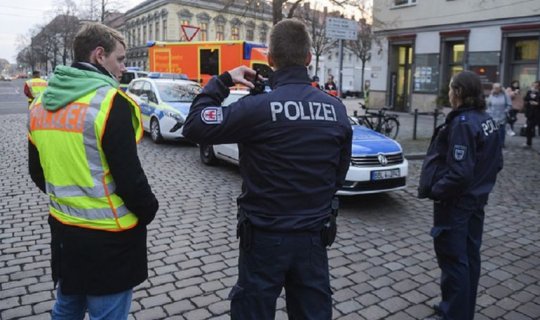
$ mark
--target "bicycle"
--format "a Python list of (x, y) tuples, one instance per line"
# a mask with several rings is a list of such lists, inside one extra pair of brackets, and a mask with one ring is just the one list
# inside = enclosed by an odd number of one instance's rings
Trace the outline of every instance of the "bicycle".
[(398, 120), (398, 115), (394, 114), (387, 114), (386, 111), (390, 109), (384, 107), (375, 112), (370, 111), (363, 103), (359, 102), (360, 107), (365, 110), (365, 115), (355, 116), (358, 120), (360, 125), (363, 125), (373, 130), (383, 134), (388, 137), (394, 139), (398, 136), (399, 129), (400, 124)]

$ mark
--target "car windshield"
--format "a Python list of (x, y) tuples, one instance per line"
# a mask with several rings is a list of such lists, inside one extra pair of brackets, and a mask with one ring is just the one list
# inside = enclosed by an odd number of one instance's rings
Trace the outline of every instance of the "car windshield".
[(196, 84), (191, 84), (177, 83), (171, 82), (173, 83), (156, 83), (157, 88), (161, 97), (164, 102), (192, 102), (196, 96), (201, 91), (201, 87)]

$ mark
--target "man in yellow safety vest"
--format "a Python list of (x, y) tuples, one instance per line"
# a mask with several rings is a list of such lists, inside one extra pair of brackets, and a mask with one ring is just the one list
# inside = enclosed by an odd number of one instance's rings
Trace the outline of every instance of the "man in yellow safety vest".
[(138, 157), (136, 144), (143, 136), (140, 108), (118, 88), (120, 76), (125, 69), (125, 40), (118, 31), (98, 23), (85, 24), (74, 39), (74, 62), (71, 67), (58, 65), (45, 91), (34, 100), (29, 109), (29, 169), (32, 179), (40, 189), (49, 195), (49, 223), (51, 231), (52, 276), (57, 288), (57, 299), (52, 311), (52, 319), (83, 319), (87, 309), (91, 319), (127, 319), (130, 307), (133, 288), (148, 278), (146, 236), (146, 225), (152, 221), (158, 209), (158, 203), (149, 185)]
[(30, 105), (34, 99), (46, 89), (47, 85), (47, 81), (41, 79), (40, 75), (40, 71), (36, 70), (32, 72), (32, 78), (26, 81), (24, 87), (24, 92), (27, 97), (28, 101), (29, 106)]

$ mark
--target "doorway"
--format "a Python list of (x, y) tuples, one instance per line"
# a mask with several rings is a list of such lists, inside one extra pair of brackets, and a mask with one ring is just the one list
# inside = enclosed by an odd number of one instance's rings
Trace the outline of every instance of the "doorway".
[(391, 64), (389, 89), (389, 104), (393, 110), (405, 112), (410, 111), (410, 99), (412, 87), (411, 85), (412, 77), (413, 51), (413, 46), (410, 44), (398, 44), (392, 45)]

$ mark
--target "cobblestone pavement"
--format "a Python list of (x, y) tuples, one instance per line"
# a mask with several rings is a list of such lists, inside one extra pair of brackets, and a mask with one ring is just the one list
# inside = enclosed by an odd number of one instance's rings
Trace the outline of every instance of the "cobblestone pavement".
[[(201, 164), (197, 148), (186, 144), (174, 143), (155, 145), (146, 137), (139, 147), (141, 160), (160, 203), (160, 211), (148, 230), (150, 278), (135, 290), (130, 319), (229, 319), (227, 295), (236, 279), (238, 244), (235, 238), (235, 199), (240, 190), (240, 178), (237, 168), (227, 165), (208, 167)], [(433, 313), (429, 306), (439, 298), (438, 279), (439, 275), (429, 234), (431, 219), (431, 202), (415, 199), (420, 161), (410, 161), (409, 187), (405, 190), (384, 194), (343, 198), (339, 221), (338, 241), (329, 250), (335, 319), (377, 319), (398, 320), (421, 319)], [(505, 165), (486, 211), (484, 242), (482, 250), (483, 264), (476, 319), (532, 320), (540, 318), (540, 215), (539, 211), (540, 187), (539, 154), (534, 150), (526, 150), (518, 147), (523, 138), (511, 137), (505, 150)], [(47, 319), (54, 300), (49, 264), (49, 230), (46, 221), (46, 199), (31, 182), (27, 172), (25, 115), (0, 115), (0, 319)], [(283, 296), (278, 302), (277, 319), (286, 319)], [(535, 141), (536, 151), (540, 142)]]

